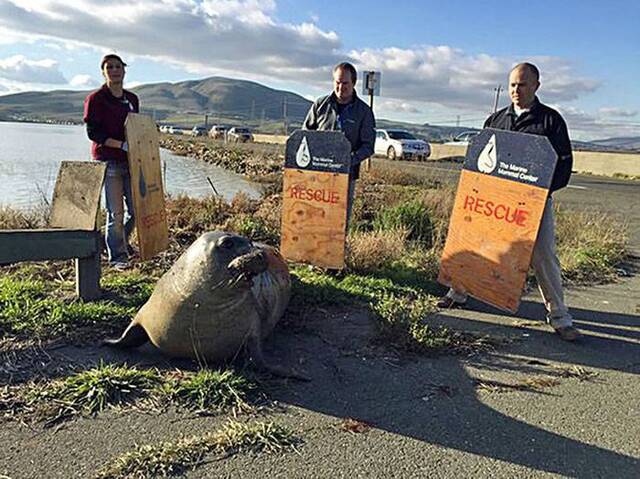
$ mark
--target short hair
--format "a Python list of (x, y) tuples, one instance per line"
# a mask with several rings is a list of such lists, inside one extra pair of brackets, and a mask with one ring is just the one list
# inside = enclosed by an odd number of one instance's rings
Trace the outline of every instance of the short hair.
[(342, 62), (338, 64), (333, 68), (333, 73), (334, 73), (338, 70), (345, 70), (349, 71), (352, 80), (354, 84), (356, 83), (357, 79), (357, 73), (356, 69), (351, 63), (347, 62)]
[(539, 70), (536, 66), (531, 63), (525, 62), (523, 62), (518, 64), (512, 68), (511, 72), (516, 71), (514, 70), (523, 68), (526, 69), (535, 77), (536, 81), (539, 81), (540, 75)]
[(123, 67), (128, 65), (121, 59), (119, 55), (112, 53), (111, 54), (107, 54), (103, 56), (101, 61), (100, 64), (101, 71), (104, 67), (105, 63), (109, 60), (117, 60), (121, 63)]

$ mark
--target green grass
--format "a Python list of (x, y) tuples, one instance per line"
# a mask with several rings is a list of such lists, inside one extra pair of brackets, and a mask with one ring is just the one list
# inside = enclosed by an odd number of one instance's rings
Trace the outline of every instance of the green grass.
[(412, 274), (410, 267), (396, 270), (391, 273), (394, 278), (379, 276), (364, 276), (353, 274), (337, 277), (306, 266), (293, 269), (293, 286), (292, 303), (290, 309), (293, 314), (322, 307), (358, 306), (368, 308), (376, 320), (377, 342), (407, 352), (429, 355), (448, 353), (458, 354), (490, 349), (497, 345), (500, 341), (495, 338), (458, 332), (430, 324), (429, 317), (436, 312), (434, 292), (435, 284), (419, 274)]
[(60, 283), (54, 282), (45, 272), (39, 276), (30, 274), (30, 267), (26, 267), (0, 277), (0, 335), (27, 335), (45, 339), (64, 337), (79, 339), (83, 336), (94, 339), (96, 335), (110, 333), (125, 326), (149, 297), (154, 287), (152, 279), (132, 272), (118, 275), (107, 275), (101, 280), (105, 299), (93, 302), (84, 302), (74, 297), (74, 287), (71, 281)]
[(271, 422), (260, 422), (246, 423), (230, 420), (218, 430), (205, 435), (182, 439), (175, 442), (163, 442), (159, 444), (138, 446), (132, 451), (122, 455), (101, 469), (97, 477), (101, 479), (112, 479), (132, 477), (141, 478), (162, 477), (180, 475), (199, 466), (208, 454), (214, 454), (222, 458), (227, 458), (239, 453), (247, 452), (262, 453), (279, 453), (289, 450), (293, 450), (300, 441), (289, 429)]
[(37, 386), (28, 392), (25, 397), (27, 406), (35, 406), (36, 416), (45, 417), (50, 422), (77, 415), (94, 415), (110, 407), (130, 403), (136, 399), (146, 395), (161, 383), (161, 378), (156, 370), (143, 370), (125, 365), (120, 366), (101, 363), (98, 366), (44, 386)]
[(257, 385), (234, 370), (213, 370), (203, 369), (196, 372), (162, 373), (155, 369), (145, 369), (124, 365), (106, 364), (102, 362), (95, 367), (46, 383), (31, 384), (20, 388), (15, 388), (4, 397), (5, 409), (13, 410), (17, 417), (23, 417), (51, 424), (77, 416), (91, 416), (116, 406), (128, 406), (142, 399), (152, 399), (155, 406), (174, 405), (190, 410), (219, 413), (224, 411), (247, 412), (252, 410), (251, 403), (258, 389)]
[(257, 386), (245, 377), (230, 369), (224, 370), (213, 370), (203, 369), (193, 374), (182, 377), (178, 380), (167, 384), (166, 391), (170, 398), (186, 408), (200, 410), (213, 410), (218, 411), (226, 409), (246, 411), (251, 409), (247, 399), (256, 390)]
[(372, 225), (375, 230), (387, 231), (397, 229), (406, 229), (408, 232), (408, 239), (421, 243), (424, 248), (431, 248), (433, 244), (433, 226), (430, 213), (425, 204), (419, 201), (411, 201), (382, 209), (375, 217)]

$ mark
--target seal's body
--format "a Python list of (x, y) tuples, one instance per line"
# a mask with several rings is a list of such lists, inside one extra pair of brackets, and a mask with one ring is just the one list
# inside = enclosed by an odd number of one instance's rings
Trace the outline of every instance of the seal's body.
[(162, 351), (172, 356), (217, 362), (233, 358), (246, 344), (253, 360), (264, 367), (260, 340), (268, 335), (282, 316), (290, 298), (291, 282), (287, 265), (277, 251), (265, 245), (251, 243), (248, 239), (234, 234), (216, 231), (204, 234), (193, 243), (158, 282), (151, 296), (119, 339), (106, 342), (112, 346), (138, 346), (149, 340)]

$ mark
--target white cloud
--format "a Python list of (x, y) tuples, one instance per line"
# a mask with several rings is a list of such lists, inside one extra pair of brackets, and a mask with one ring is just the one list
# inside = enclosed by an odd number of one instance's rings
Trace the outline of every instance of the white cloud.
[(99, 82), (90, 75), (80, 74), (75, 76), (71, 79), (69, 83), (71, 87), (78, 88), (91, 88), (99, 85)]
[[(472, 107), (481, 111), (488, 111), (492, 103), (495, 87), (499, 84), (506, 87), (508, 72), (520, 59), (505, 57), (494, 57), (486, 54), (472, 55), (448, 46), (419, 46), (411, 49), (394, 48), (354, 50), (350, 52), (350, 56), (355, 59), (361, 68), (379, 70), (383, 72), (381, 85), (384, 95), (408, 101), (424, 101), (461, 109), (468, 109)], [(553, 57), (537, 57), (528, 59), (538, 65), (541, 71), (541, 97), (552, 102), (572, 100), (597, 88), (598, 82), (588, 78), (581, 77), (574, 72), (571, 64), (565, 60)]]
[(52, 85), (68, 83), (59, 69), (57, 62), (51, 59), (37, 60), (30, 60), (21, 55), (16, 55), (5, 59), (0, 59), (0, 78), (5, 80), (36, 84), (48, 84)]
[(180, 65), (188, 71), (201, 74), (224, 74), (256, 78), (271, 78), (286, 79), (294, 74), (325, 70), (340, 59), (337, 52), (341, 45), (337, 33), (324, 31), (310, 23), (293, 24), (278, 22), (272, 16), (275, 6), (274, 1), (244, 0), (205, 1), (185, 0), (141, 0), (137, 2), (119, 2), (117, 8), (101, 1), (84, 0), (68, 1), (45, 0), (28, 2), (15, 0), (11, 3), (0, 0), (0, 27), (41, 37), (49, 37), (58, 41), (87, 43), (97, 47), (145, 57), (162, 62)]
[(593, 139), (600, 139), (614, 137), (640, 136), (640, 123), (635, 123), (612, 120), (608, 118), (592, 114), (576, 107), (553, 105), (562, 114), (567, 123), (572, 138), (588, 140)]
[[(0, 35), (28, 41), (40, 40), (63, 46), (72, 56), (74, 48), (93, 48), (97, 59), (105, 51), (120, 52), (134, 70), (136, 59), (144, 58), (169, 67), (178, 67), (191, 74), (201, 76), (214, 74), (284, 84), (305, 92), (329, 92), (331, 87), (331, 67), (340, 61), (351, 60), (360, 69), (382, 70), (381, 101), (376, 102), (376, 111), (438, 122), (420, 112), (437, 112), (441, 118), (454, 119), (459, 115), (476, 119), (489, 112), (493, 104), (494, 89), (499, 83), (506, 87), (508, 71), (519, 61), (526, 60), (536, 63), (541, 71), (540, 97), (543, 102), (565, 104), (597, 90), (600, 82), (579, 74), (573, 64), (566, 59), (546, 56), (524, 58), (471, 53), (446, 45), (419, 45), (409, 48), (368, 48), (347, 50), (336, 32), (321, 29), (314, 15), (309, 22), (291, 23), (278, 21), (276, 0), (149, 0), (106, 2), (98, 0), (0, 0)], [(602, 127), (603, 117), (631, 117), (631, 111), (603, 109), (589, 121), (574, 112), (576, 123), (570, 126), (574, 132), (584, 127), (586, 132), (596, 132), (595, 125)], [(66, 84), (61, 73), (55, 76), (57, 65), (33, 65), (44, 76)], [(87, 79), (73, 77), (72, 82), (78, 84)], [(13, 83), (9, 90), (25, 89)], [(17, 79), (18, 73), (4, 73)]]
[(598, 110), (602, 116), (610, 117), (629, 118), (637, 116), (638, 112), (637, 110), (630, 110), (617, 107), (603, 107)]
[(417, 114), (423, 112), (413, 104), (406, 102), (394, 100), (382, 100), (380, 101), (374, 101), (375, 109), (384, 115), (402, 113), (406, 113)]

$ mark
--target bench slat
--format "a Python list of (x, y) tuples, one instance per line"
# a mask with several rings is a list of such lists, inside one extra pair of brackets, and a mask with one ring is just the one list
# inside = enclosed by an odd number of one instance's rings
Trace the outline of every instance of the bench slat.
[(8, 264), (23, 261), (57, 260), (77, 258), (86, 258), (99, 255), (100, 236), (98, 231), (69, 230), (65, 229), (35, 229), (33, 230), (0, 230), (0, 264)]

